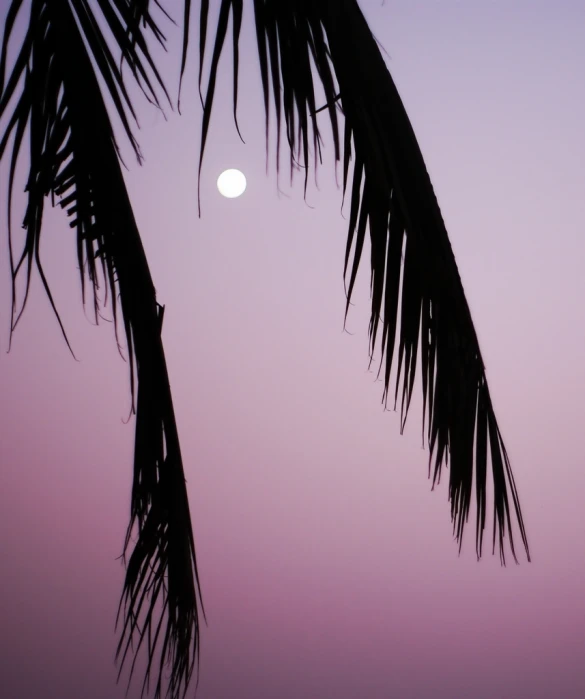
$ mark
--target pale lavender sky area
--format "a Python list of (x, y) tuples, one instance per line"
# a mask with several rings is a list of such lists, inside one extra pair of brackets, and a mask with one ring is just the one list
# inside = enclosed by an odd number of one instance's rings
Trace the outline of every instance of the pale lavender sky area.
[[(473, 510), (460, 557), (453, 541), (445, 481), (431, 494), (426, 451), (421, 450), (419, 392), (401, 438), (398, 415), (381, 408), (382, 385), (367, 371), (368, 273), (364, 267), (344, 334), (343, 261), (346, 231), (330, 154), (304, 204), (300, 177), (291, 190), (283, 172), (279, 197), (272, 166), (265, 177), (264, 127), (251, 7), (245, 7), (240, 125), (247, 145), (240, 143), (231, 120), (230, 55), (227, 51), (202, 177), (202, 219), (196, 216), (196, 177), (201, 115), (197, 95), (197, 16), (182, 102), (183, 117), (170, 113), (168, 122), (142, 101), (139, 139), (147, 162), (141, 170), (128, 156), (128, 184), (160, 300), (166, 307), (164, 337), (182, 444), (208, 626), (202, 628), (199, 699), (432, 699), (575, 699), (585, 696), (585, 407), (585, 4), (580, 0), (464, 2), (448, 0), (360, 0), (364, 12), (389, 55), (388, 63), (417, 134), (448, 228), (486, 362), (493, 399), (520, 493), (534, 562), (501, 568), (489, 545), (481, 562), (475, 561)], [(82, 311), (73, 234), (59, 212), (47, 212), (42, 251), (54, 295), (79, 363), (70, 356), (36, 275), (29, 305), (7, 354), (10, 309), (5, 217), (2, 221), (0, 280), (0, 695), (4, 699), (122, 699), (126, 684), (116, 685), (114, 619), (123, 579), (120, 555), (129, 511), (133, 425), (124, 425), (130, 407), (127, 367), (117, 353), (111, 323), (93, 327)], [(247, 174), (248, 188), (242, 199), (221, 199), (214, 182), (226, 167), (238, 167)], [(180, 30), (166, 27), (176, 50), (161, 61), (171, 89), (177, 94)], [(180, 21), (179, 1), (166, 4)], [(139, 697), (139, 681), (127, 696)], [(5, 169), (0, 188), (6, 202)]]

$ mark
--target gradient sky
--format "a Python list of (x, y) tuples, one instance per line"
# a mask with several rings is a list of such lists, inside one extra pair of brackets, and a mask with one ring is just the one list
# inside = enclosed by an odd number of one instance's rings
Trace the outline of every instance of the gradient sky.
[[(404, 436), (399, 435), (399, 415), (381, 408), (382, 385), (367, 371), (368, 273), (364, 265), (348, 323), (349, 334), (342, 332), (344, 304), (342, 273), (346, 231), (330, 153), (304, 204), (300, 177), (291, 189), (283, 173), (279, 196), (272, 166), (265, 177), (264, 124), (250, 7), (245, 17), (240, 122), (246, 145), (239, 141), (231, 120), (229, 49), (226, 55), (202, 176), (202, 219), (196, 215), (196, 176), (201, 114), (196, 91), (196, 23), (182, 102), (183, 115), (169, 114), (169, 123), (142, 101), (140, 141), (147, 162), (140, 170), (129, 156), (127, 181), (161, 304), (166, 304), (164, 338), (181, 438), (208, 626), (202, 628), (199, 699), (393, 698), (570, 699), (585, 696), (585, 429), (585, 320), (585, 5), (580, 1), (361, 0), (362, 8), (389, 56), (388, 63), (417, 135), (443, 211), (486, 363), (492, 396), (519, 490), (534, 562), (502, 567), (489, 548), (478, 564), (473, 543), (473, 509), (460, 557), (452, 536), (445, 480), (431, 493), (420, 437), (420, 394), (413, 403)], [(7, 699), (122, 699), (126, 685), (116, 685), (114, 619), (124, 575), (119, 557), (129, 513), (133, 425), (124, 424), (130, 405), (127, 366), (119, 357), (110, 323), (92, 326), (81, 306), (73, 234), (59, 212), (47, 211), (42, 251), (54, 295), (79, 363), (68, 352), (36, 276), (29, 305), (7, 355), (10, 300), (6, 253), (0, 266), (0, 694)], [(221, 199), (214, 181), (227, 166), (244, 170), (249, 188), (240, 200)], [(166, 26), (176, 49), (161, 60), (171, 90), (177, 87), (180, 31)], [(180, 4), (166, 4), (179, 21)], [(127, 696), (139, 697), (139, 681)]]

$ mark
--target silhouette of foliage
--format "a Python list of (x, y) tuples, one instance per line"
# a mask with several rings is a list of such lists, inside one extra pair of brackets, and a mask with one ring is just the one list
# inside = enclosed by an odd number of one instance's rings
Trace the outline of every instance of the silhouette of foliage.
[[(147, 688), (158, 642), (161, 650), (155, 696), (161, 696), (164, 666), (170, 665), (169, 696), (176, 697), (185, 694), (197, 659), (199, 624), (197, 607), (199, 590), (193, 537), (179, 441), (161, 338), (162, 316), (123, 178), (115, 137), (91, 59), (98, 69), (138, 158), (139, 152), (128, 121), (134, 114), (119, 68), (86, 0), (32, 0), (29, 28), (9, 79), (4, 83), (7, 48), (20, 0), (14, 1), (8, 15), (2, 51), (0, 117), (4, 114), (20, 83), (20, 93), (0, 145), (0, 158), (14, 135), (10, 164), (9, 195), (10, 202), (17, 160), (28, 124), (30, 140), (30, 167), (27, 185), (28, 200), (24, 223), (27, 238), (20, 259), (14, 264), (9, 229), (10, 255), (13, 284), (13, 328), (16, 324), (16, 277), (26, 264), (26, 292), (22, 307), (26, 304), (33, 263), (37, 265), (49, 297), (50, 292), (43, 273), (39, 252), (44, 198), (50, 194), (66, 211), (75, 230), (84, 302), (86, 276), (92, 287), (95, 318), (98, 322), (100, 273), (110, 297), (117, 331), (117, 301), (119, 297), (128, 349), (133, 410), (136, 414), (136, 425), (131, 515), (123, 553), (131, 549), (133, 529), (138, 531), (128, 562), (119, 615), (124, 614), (118, 652), (122, 666), (137, 634), (134, 663), (145, 640), (148, 646), (148, 663), (143, 689)], [(99, 5), (126, 62), (150, 99), (158, 104), (154, 85), (164, 89), (145, 42), (130, 12), (131, 4), (101, 0)], [(133, 26), (132, 41), (126, 29)]]
[[(96, 322), (101, 304), (111, 301), (117, 337), (120, 309), (128, 348), (132, 402), (136, 423), (131, 515), (123, 553), (130, 553), (119, 613), (122, 629), (117, 653), (121, 671), (132, 648), (131, 679), (140, 648), (145, 644), (148, 662), (142, 690), (146, 692), (159, 653), (155, 697), (162, 696), (164, 668), (170, 668), (166, 695), (174, 699), (185, 695), (198, 660), (200, 591), (181, 453), (161, 337), (163, 309), (158, 302), (120, 166), (120, 157), (105, 100), (107, 96), (139, 161), (141, 155), (130, 124), (136, 117), (121, 70), (124, 63), (149, 102), (160, 108), (159, 95), (169, 98), (149, 48), (148, 36), (164, 46), (166, 38), (152, 16), (150, 0), (31, 0), (28, 27), (8, 76), (8, 47), (24, 0), (12, 0), (7, 12), (0, 59), (0, 117), (8, 120), (0, 141), (0, 160), (9, 152), (8, 237), (12, 284), (12, 333), (25, 307), (34, 265), (60, 322), (43, 270), (39, 252), (44, 202), (49, 195), (65, 210), (76, 233), (83, 302), (89, 280)], [(316, 169), (321, 156), (320, 113), (327, 113), (336, 162), (343, 163), (343, 195), (349, 194), (350, 210), (344, 273), (347, 284), (347, 315), (368, 230), (371, 244), (370, 362), (380, 347), (385, 406), (394, 392), (394, 407), (400, 398), (401, 432), (407, 419), (419, 358), (423, 401), (422, 430), (429, 444), (429, 476), (435, 486), (450, 458), (449, 495), (454, 532), (460, 548), (476, 479), (476, 556), (481, 557), (486, 518), (487, 462), (491, 463), (494, 491), (493, 550), (497, 541), (502, 564), (506, 534), (515, 561), (510, 499), (529, 561), (528, 543), (510, 463), (494, 413), (478, 341), (442, 216), (416, 138), (391, 76), (356, 0), (253, 0), (266, 121), (266, 148), (271, 136), (270, 113), (275, 108), (276, 162), (280, 170), (281, 132), (285, 130), (291, 174), (304, 167), (305, 192), (311, 167)], [(200, 0), (199, 83), (203, 113), (199, 170), (201, 174), (221, 56), (231, 23), (234, 117), (237, 129), (239, 46), (244, 0), (218, 0), (219, 12), (208, 72), (204, 71), (210, 8), (209, 0)], [(17, 163), (27, 134), (30, 148), (24, 247), (16, 259), (9, 219)], [(191, 1), (185, 0), (181, 81), (188, 57)], [(16, 279), (25, 273), (25, 295), (18, 309)], [(99, 26), (105, 26), (119, 55), (113, 55)], [(317, 107), (316, 89), (320, 84), (326, 105)], [(99, 300), (100, 279), (107, 291), (103, 302)]]

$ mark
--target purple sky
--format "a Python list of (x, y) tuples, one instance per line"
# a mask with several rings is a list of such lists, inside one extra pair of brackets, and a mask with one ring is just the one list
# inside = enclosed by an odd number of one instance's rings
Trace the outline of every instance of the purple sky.
[[(491, 392), (520, 493), (534, 562), (502, 568), (488, 546), (480, 564), (474, 555), (472, 510), (461, 557), (451, 536), (446, 480), (431, 494), (420, 436), (420, 385), (402, 438), (397, 414), (381, 410), (382, 385), (367, 371), (368, 273), (364, 266), (344, 335), (343, 261), (347, 223), (341, 216), (330, 153), (304, 205), (300, 177), (291, 190), (284, 171), (278, 197), (273, 170), (265, 177), (264, 125), (250, 10), (245, 17), (240, 125), (247, 145), (241, 145), (231, 121), (229, 50), (226, 55), (203, 172), (201, 220), (196, 215), (196, 179), (201, 114), (196, 93), (196, 19), (181, 116), (169, 114), (169, 123), (142, 102), (140, 141), (147, 162), (141, 170), (131, 161), (127, 180), (161, 304), (166, 304), (164, 337), (183, 451), (208, 625), (202, 629), (200, 699), (380, 698), (571, 699), (585, 696), (585, 539), (584, 494), (585, 290), (585, 5), (579, 0), (492, 2), (361, 0), (361, 6), (389, 56), (389, 65), (417, 134), (445, 218), (487, 366)], [(9, 283), (6, 253), (0, 266), (0, 562), (0, 694), (5, 698), (122, 699), (126, 685), (116, 686), (114, 619), (124, 575), (119, 556), (129, 512), (133, 426), (122, 424), (130, 409), (127, 366), (118, 355), (110, 323), (92, 327), (81, 307), (73, 234), (59, 212), (47, 211), (42, 251), (53, 292), (79, 363), (71, 358), (36, 276), (28, 307), (8, 353)], [(221, 199), (214, 185), (219, 172), (235, 166), (247, 173), (248, 189), (240, 200)], [(162, 60), (170, 89), (176, 90), (179, 56), (177, 50)], [(181, 33), (166, 27), (176, 49)], [(135, 682), (128, 697), (139, 697), (140, 682)], [(167, 5), (179, 20), (179, 2)], [(5, 201), (5, 169), (0, 186)]]

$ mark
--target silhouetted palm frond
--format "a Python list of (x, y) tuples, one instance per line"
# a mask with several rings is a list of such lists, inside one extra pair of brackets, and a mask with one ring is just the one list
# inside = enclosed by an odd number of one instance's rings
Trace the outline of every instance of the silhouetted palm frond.
[[(143, 689), (147, 688), (157, 648), (160, 654), (155, 696), (161, 696), (164, 667), (171, 666), (168, 693), (173, 699), (185, 693), (197, 661), (199, 625), (198, 618), (199, 587), (192, 530), (179, 443), (161, 337), (162, 316), (122, 174), (116, 141), (92, 61), (107, 89), (112, 104), (139, 158), (127, 113), (134, 115), (118, 64), (110, 51), (87, 0), (32, 0), (28, 30), (9, 76), (5, 79), (8, 46), (22, 1), (13, 0), (7, 15), (0, 62), (0, 118), (6, 115), (8, 124), (0, 143), (0, 159), (13, 139), (9, 171), (9, 203), (12, 196), (16, 166), (27, 130), (30, 142), (30, 166), (27, 186), (28, 198), (24, 223), (26, 234), (23, 250), (17, 262), (13, 256), (13, 237), (9, 227), (10, 259), (13, 283), (13, 329), (26, 303), (32, 270), (35, 264), (50, 298), (50, 291), (42, 269), (39, 248), (45, 196), (51, 195), (67, 213), (75, 231), (84, 302), (86, 277), (92, 286), (96, 323), (98, 318), (100, 276), (105, 284), (116, 321), (119, 301), (128, 346), (133, 410), (137, 413), (131, 515), (124, 548), (125, 555), (131, 547), (131, 535), (136, 527), (137, 539), (130, 556), (118, 616), (123, 615), (122, 633), (118, 648), (122, 667), (136, 636), (135, 658), (146, 640), (148, 664)], [(132, 4), (122, 0), (97, 0), (102, 14), (125, 62), (149, 99), (158, 105), (155, 86), (164, 89), (134, 15)], [(26, 272), (25, 296), (20, 311), (16, 314), (16, 279), (24, 268)], [(144, 7), (140, 17), (152, 28), (153, 22)]]
[[(350, 217), (344, 275), (348, 278), (347, 313), (368, 229), (371, 243), (371, 315), (369, 331), (371, 357), (379, 340), (385, 384), (383, 403), (388, 402), (392, 362), (397, 361), (394, 401), (401, 403), (401, 431), (406, 419), (414, 385), (419, 347), (422, 375), (423, 409), (423, 437), (426, 423), (434, 485), (440, 478), (442, 466), (450, 461), (449, 495), (454, 532), (461, 548), (464, 526), (468, 518), (474, 470), (477, 506), (476, 551), (480, 558), (486, 517), (486, 482), (489, 445), (494, 487), (493, 546), (498, 539), (501, 561), (505, 563), (504, 542), (507, 532), (512, 553), (516, 561), (509, 502), (510, 494), (528, 559), (529, 550), (515, 484), (490, 397), (480, 349), (443, 219), (412, 127), (377, 44), (355, 0), (253, 0), (268, 138), (270, 102), (275, 106), (278, 168), (282, 121), (290, 149), (291, 174), (297, 161), (305, 168), (305, 187), (309, 170), (311, 145), (316, 165), (320, 142), (314, 80), (317, 75), (324, 92), (333, 136), (336, 161), (340, 159), (340, 130), (336, 111), (338, 103), (344, 115), (343, 186), (351, 189)], [(243, 0), (222, 0), (205, 96), (201, 159), (203, 155), (213, 102), (219, 60), (232, 16), (232, 42), (237, 47)], [(200, 51), (203, 59), (208, 20), (209, 1), (201, 0)], [(234, 84), (237, 91), (237, 54), (234, 50)], [(349, 186), (351, 158), (354, 168)], [(185, 33), (184, 55), (189, 38)]]
[[(155, 697), (161, 697), (163, 669), (170, 666), (167, 694), (174, 699), (185, 694), (197, 662), (200, 594), (191, 524), (177, 429), (161, 338), (163, 308), (159, 306), (120, 167), (119, 153), (98, 76), (139, 160), (141, 156), (129, 122), (135, 117), (122, 75), (124, 63), (148, 100), (159, 107), (158, 91), (169, 97), (147, 47), (144, 28), (164, 47), (165, 38), (150, 13), (150, 0), (94, 0), (100, 12), (99, 22), (88, 0), (30, 0), (29, 25), (11, 70), (7, 72), (8, 47), (23, 1), (12, 0), (7, 14), (0, 58), (0, 119), (5, 119), (6, 129), (0, 136), (0, 160), (9, 152), (8, 233), (12, 286), (12, 332), (27, 302), (32, 271), (36, 267), (56, 313), (39, 254), (44, 198), (50, 195), (65, 209), (75, 232), (84, 303), (89, 279), (96, 318), (109, 295), (117, 331), (119, 302), (128, 348), (133, 409), (137, 414), (131, 513), (124, 550), (127, 554), (135, 527), (138, 537), (128, 561), (124, 589), (118, 612), (123, 618), (118, 653), (122, 667), (131, 649), (134, 653), (131, 676), (142, 644), (146, 645), (148, 662), (143, 688), (147, 688), (159, 652)], [(371, 243), (371, 280), (370, 355), (381, 346), (385, 404), (390, 395), (392, 362), (396, 362), (395, 405), (400, 394), (402, 430), (408, 413), (419, 356), (422, 375), (424, 437), (426, 423), (434, 485), (450, 457), (449, 493), (454, 530), (460, 546), (470, 507), (474, 470), (477, 505), (476, 550), (480, 557), (486, 518), (487, 464), (490, 459), (494, 484), (494, 550), (497, 538), (503, 563), (506, 533), (515, 559), (509, 495), (527, 554), (528, 545), (510, 465), (493, 410), (479, 346), (448, 237), (418, 144), (399, 96), (376, 43), (355, 0), (253, 0), (269, 147), (269, 114), (274, 104), (276, 117), (276, 161), (279, 168), (283, 124), (290, 151), (290, 172), (305, 167), (305, 189), (312, 159), (315, 168), (320, 156), (319, 112), (328, 111), (336, 162), (343, 161), (344, 193), (350, 191), (350, 217), (344, 273), (347, 281), (347, 314), (368, 229)], [(219, 62), (230, 25), (234, 60), (234, 118), (237, 110), (239, 45), (244, 0), (221, 0), (205, 96), (200, 161), (201, 166), (210, 122)], [(17, 162), (26, 137), (31, 141), (23, 251), (15, 258), (10, 218)], [(203, 69), (210, 2), (200, 0), (199, 88), (202, 93)], [(187, 54), (190, 0), (185, 0), (185, 31), (181, 78)], [(24, 298), (18, 308), (16, 281), (25, 274)], [(106, 26), (119, 55), (112, 54), (99, 26)], [(316, 105), (317, 83), (321, 83), (326, 106)], [(99, 300), (100, 280), (105, 286), (105, 299)]]

